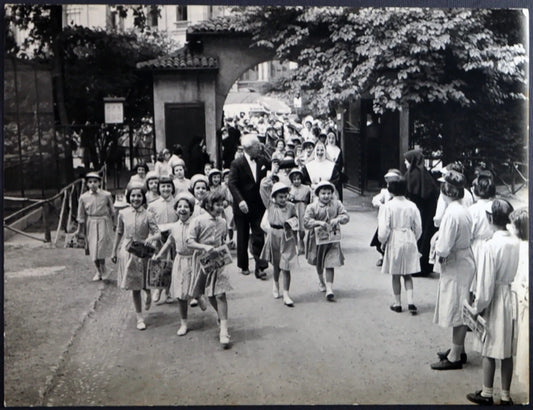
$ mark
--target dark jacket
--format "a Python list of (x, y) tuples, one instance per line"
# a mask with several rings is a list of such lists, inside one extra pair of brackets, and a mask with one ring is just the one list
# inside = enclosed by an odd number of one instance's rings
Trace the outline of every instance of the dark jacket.
[(242, 200), (246, 201), (249, 211), (250, 216), (262, 216), (265, 210), (259, 191), (261, 179), (265, 177), (270, 164), (264, 158), (260, 157), (256, 159), (256, 168), (257, 181), (254, 181), (252, 172), (244, 155), (232, 161), (230, 169), (228, 185), (230, 191), (233, 197), (233, 205), (234, 213), (243, 215), (239, 208), (239, 204)]

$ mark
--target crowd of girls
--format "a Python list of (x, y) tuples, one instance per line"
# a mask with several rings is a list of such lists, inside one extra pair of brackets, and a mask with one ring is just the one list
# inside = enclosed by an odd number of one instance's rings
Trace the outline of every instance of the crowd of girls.
[[(390, 308), (393, 312), (402, 313), (401, 287), (402, 277), (407, 299), (407, 310), (413, 315), (418, 314), (413, 292), (413, 274), (437, 271), (439, 277), (433, 322), (441, 327), (451, 329), (451, 342), (448, 349), (437, 352), (438, 360), (430, 366), (435, 370), (461, 370), (468, 360), (465, 345), (468, 329), (462, 318), (463, 304), (468, 303), (472, 312), (486, 321), (486, 338), (472, 343), (483, 357), (482, 388), (467, 395), (468, 400), (480, 404), (492, 404), (496, 360), (501, 362), (500, 404), (512, 404), (510, 390), (515, 354), (519, 380), (528, 383), (528, 267), (527, 263), (528, 213), (526, 209), (514, 210), (509, 202), (495, 197), (494, 175), (485, 171), (479, 173), (469, 187), (460, 163), (451, 164), (442, 170), (442, 177), (436, 181), (424, 167), (424, 159), (421, 151), (410, 151), (405, 154), (407, 173), (392, 169), (384, 176), (387, 186), (374, 199), (373, 204), (379, 208), (377, 229), (371, 244), (382, 254), (378, 264), (383, 272), (391, 275), (394, 300)], [(231, 196), (226, 183), (227, 170), (205, 169), (206, 175), (196, 174), (187, 180), (185, 163), (180, 158), (169, 168), (171, 175), (156, 176), (140, 164), (126, 191), (127, 207), (115, 215), (110, 194), (99, 188), (100, 177), (94, 173), (86, 174), (89, 191), (81, 196), (78, 218), (80, 229), (86, 230), (89, 253), (96, 265), (95, 281), (106, 275), (105, 258), (110, 256), (118, 265), (117, 281), (120, 288), (131, 291), (139, 330), (146, 329), (141, 292), (145, 293), (144, 309), (148, 310), (153, 299), (160, 300), (159, 291), (153, 297), (146, 284), (147, 260), (128, 252), (130, 241), (141, 241), (155, 245), (158, 250), (154, 258), (173, 260), (171, 286), (163, 291), (165, 301), (178, 300), (180, 323), (177, 333), (180, 337), (188, 333), (187, 314), (189, 305), (207, 309), (206, 298), (217, 313), (220, 345), (228, 346), (230, 342), (227, 293), (232, 289), (227, 269), (220, 267), (205, 273), (198, 261), (203, 254), (225, 243), (231, 244)], [(298, 302), (290, 296), (291, 274), (298, 254), (304, 254), (308, 263), (316, 269), (319, 290), (325, 293), (326, 301), (334, 301), (334, 269), (345, 264), (340, 241), (319, 241), (320, 230), (330, 232), (349, 222), (349, 216), (340, 199), (341, 194), (335, 184), (339, 170), (333, 161), (324, 163), (328, 148), (318, 139), (305, 141), (299, 158), (286, 150), (286, 144), (277, 144), (271, 159), (271, 168), (260, 184), (261, 198), (266, 209), (261, 226), (267, 236), (260, 257), (273, 265), (272, 296), (292, 308)], [(116, 231), (114, 243), (109, 238), (114, 227)], [(517, 340), (517, 349), (513, 348), (513, 335)], [(308, 155), (306, 147), (313, 148)]]
[(385, 176), (387, 187), (374, 197), (373, 205), (378, 208), (378, 229), (371, 242), (383, 256), (377, 261), (383, 272), (391, 274), (394, 300), (391, 310), (401, 313), (400, 278), (404, 278), (409, 313), (416, 314), (417, 309), (413, 302), (413, 274), (433, 272), (440, 274), (433, 322), (439, 326), (451, 329), (451, 344), (447, 350), (436, 352), (439, 360), (430, 366), (435, 370), (451, 370), (462, 369), (468, 359), (465, 349), (465, 339), (469, 329), (464, 323), (463, 304), (469, 304), (474, 317), (481, 316), (486, 322), (486, 337), (482, 340), (474, 335), (472, 345), (483, 357), (482, 389), (466, 395), (469, 401), (484, 405), (493, 404), (493, 386), (496, 360), (501, 361), (501, 378), (500, 405), (514, 404), (509, 394), (513, 370), (513, 354), (517, 365), (515, 371), (521, 382), (528, 386), (529, 341), (528, 316), (528, 255), (527, 251), (528, 227), (528, 209), (514, 210), (510, 202), (495, 197), (496, 192), (493, 173), (483, 170), (478, 172), (469, 190), (462, 165), (458, 161), (443, 168), (441, 177), (436, 182), (425, 168), (421, 151), (410, 151), (405, 154), (407, 173), (403, 178), (399, 170), (390, 169)]

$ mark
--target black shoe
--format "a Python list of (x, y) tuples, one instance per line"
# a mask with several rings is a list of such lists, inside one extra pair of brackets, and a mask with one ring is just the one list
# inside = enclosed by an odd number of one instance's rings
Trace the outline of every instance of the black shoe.
[[(451, 350), (451, 349), (446, 350), (448, 351), (442, 352), (438, 352), (437, 354), (440, 360), (442, 360), (446, 359), (449, 354)], [(461, 353), (460, 356), (460, 360), (462, 364), (465, 364), (467, 361), (467, 354), (465, 353)]]
[(391, 304), (390, 309), (393, 311), (398, 313), (402, 312), (402, 308), (401, 305), (392, 305)]
[(257, 270), (256, 268), (255, 273), (255, 277), (258, 279), (262, 280), (266, 280), (267, 278), (267, 274), (261, 269)]
[(511, 398), (510, 397), (508, 401), (506, 400), (500, 399), (500, 405), (508, 406), (509, 405), (514, 405), (514, 404)]
[(462, 363), (459, 359), (459, 361), (451, 362), (446, 358), (446, 359), (440, 361), (432, 364), (431, 365), (430, 367), (434, 370), (451, 370), (462, 369)]
[(413, 304), (409, 304), (408, 306), (408, 310), (411, 314), (412, 315), (416, 315), (417, 313), (417, 307)]
[(479, 390), (474, 393), (470, 393), (466, 396), (468, 400), (474, 403), (482, 405), (492, 405), (493, 403), (493, 398), (491, 397), (483, 397), (481, 394), (481, 390)]
[(242, 269), (240, 272), (241, 274), (246, 276), (250, 275), (250, 271), (246, 269), (247, 270)]

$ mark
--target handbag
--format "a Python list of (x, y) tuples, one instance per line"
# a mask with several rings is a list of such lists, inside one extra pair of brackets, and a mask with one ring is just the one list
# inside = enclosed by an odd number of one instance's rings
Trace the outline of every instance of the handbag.
[(85, 237), (79, 235), (74, 232), (75, 233), (67, 233), (65, 237), (65, 248), (73, 248), (82, 249), (86, 247), (86, 244)]
[(154, 259), (150, 258), (148, 262), (147, 275), (147, 288), (167, 288), (170, 286), (173, 263), (171, 260), (164, 260)]
[(136, 241), (131, 241), (128, 245), (126, 249), (128, 252), (140, 258), (147, 258), (153, 256), (156, 250), (155, 248), (149, 245), (144, 244), (144, 242)]

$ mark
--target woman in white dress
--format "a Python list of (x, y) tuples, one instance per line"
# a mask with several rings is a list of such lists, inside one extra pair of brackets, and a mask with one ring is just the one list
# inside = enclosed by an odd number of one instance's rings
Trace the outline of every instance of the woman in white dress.
[(321, 142), (317, 142), (314, 149), (314, 159), (306, 163), (302, 170), (304, 183), (311, 185), (311, 189), (314, 191), (317, 185), (322, 181), (328, 181), (334, 185), (338, 182), (339, 176), (338, 168), (336, 167), (335, 163), (328, 158), (325, 144)]
[(475, 272), (475, 264), (471, 246), (472, 219), (468, 211), (460, 202), (464, 194), (465, 176), (455, 171), (448, 171), (440, 188), (447, 205), (440, 228), (439, 235), (435, 246), (436, 256), (436, 265), (440, 272), (440, 276), (434, 317), (433, 322), (442, 327), (452, 328), (452, 347), (448, 351), (437, 353), (441, 361), (431, 364), (431, 368), (435, 370), (444, 370), (461, 369), (466, 360), (464, 345), (467, 329), (462, 320), (462, 308), (464, 301), (468, 300), (470, 288)]

